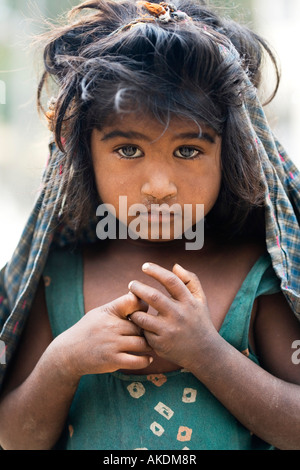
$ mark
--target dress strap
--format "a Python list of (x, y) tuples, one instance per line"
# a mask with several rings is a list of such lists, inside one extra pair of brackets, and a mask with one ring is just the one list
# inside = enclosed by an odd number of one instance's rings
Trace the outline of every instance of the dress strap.
[(45, 291), (48, 314), (53, 336), (57, 336), (80, 320), (84, 314), (83, 285), (83, 264), (81, 252), (75, 251), (70, 251), (66, 249), (57, 249), (50, 253), (45, 267), (43, 275), (45, 286)]
[(259, 258), (249, 272), (241, 286), (226, 316), (220, 331), (222, 337), (237, 349), (243, 352), (249, 350), (249, 342), (248, 340), (251, 315), (255, 299), (261, 295), (270, 295), (280, 291), (280, 281), (276, 275), (272, 265), (271, 259), (268, 253)]

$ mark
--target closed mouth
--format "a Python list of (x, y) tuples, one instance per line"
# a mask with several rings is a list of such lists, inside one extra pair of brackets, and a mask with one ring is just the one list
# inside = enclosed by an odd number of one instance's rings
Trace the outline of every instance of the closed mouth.
[[(160, 205), (156, 204), (152, 204), (148, 209), (147, 214), (150, 215), (157, 216), (161, 215), (163, 217), (168, 217), (166, 216), (172, 217), (180, 215), (178, 209), (177, 211), (171, 210), (171, 209), (168, 204), (162, 204)], [(141, 215), (147, 215), (145, 214), (147, 213), (143, 214)]]

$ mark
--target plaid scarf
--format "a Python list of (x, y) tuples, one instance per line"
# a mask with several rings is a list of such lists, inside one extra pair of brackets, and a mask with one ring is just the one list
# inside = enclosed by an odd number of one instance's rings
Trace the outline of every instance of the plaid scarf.
[[(63, 156), (52, 140), (49, 145), (50, 153), (48, 164), (43, 176), (43, 182), (53, 180), (52, 186), (47, 189), (42, 189), (26, 225), (18, 245), (11, 259), (0, 273), (0, 346), (0, 389), (8, 366), (13, 358), (32, 304), (33, 299), (46, 262), (50, 247), (55, 246), (64, 246), (77, 242), (89, 243), (96, 240), (96, 216), (79, 239), (71, 229), (60, 224), (59, 215), (60, 208), (58, 202), (62, 193), (62, 186), (59, 176), (59, 169)], [(300, 321), (300, 233), (299, 229), (300, 217), (300, 173), (272, 133), (261, 105), (253, 88), (246, 98), (242, 111), (242, 122), (250, 127), (254, 140), (258, 147), (261, 164), (261, 178), (265, 185), (265, 215), (267, 248), (272, 260), (273, 267), (281, 283), (281, 289), (296, 316)]]

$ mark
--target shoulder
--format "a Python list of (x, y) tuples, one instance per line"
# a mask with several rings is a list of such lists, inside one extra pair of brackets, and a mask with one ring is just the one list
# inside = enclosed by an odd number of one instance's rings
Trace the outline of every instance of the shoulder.
[[(283, 293), (278, 289), (267, 289), (268, 286), (274, 286), (276, 275), (271, 273), (272, 268), (271, 259), (269, 258), (270, 263), (266, 263), (266, 269), (268, 275), (265, 280), (266, 293), (259, 294), (253, 306), (249, 335), (249, 339), (255, 353), (259, 358), (260, 363), (262, 367), (275, 376), (283, 380), (300, 385), (300, 366), (299, 361), (293, 361), (292, 358), (294, 353), (293, 344), (299, 344), (300, 338), (300, 323), (293, 312), (286, 299)], [(227, 244), (226, 248), (231, 256), (234, 257), (233, 265), (240, 268), (235, 270), (245, 277), (259, 259), (264, 256), (268, 256), (265, 244), (247, 241), (234, 244)]]

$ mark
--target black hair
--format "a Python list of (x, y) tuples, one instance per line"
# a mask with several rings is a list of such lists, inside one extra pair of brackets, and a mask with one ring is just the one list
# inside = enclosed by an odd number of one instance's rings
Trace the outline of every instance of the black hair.
[[(245, 94), (252, 92), (245, 78), (245, 73), (257, 89), (260, 83), (262, 58), (266, 51), (274, 63), (277, 76), (277, 89), (279, 82), (279, 71), (272, 52), (264, 40), (248, 29), (230, 20), (223, 20), (202, 1), (178, 0), (176, 7), (187, 14), (193, 21), (141, 22), (130, 28), (123, 27), (140, 17), (140, 7), (132, 0), (96, 0), (83, 3), (73, 9), (70, 16), (70, 25), (56, 28), (47, 34), (44, 50), (44, 72), (38, 88), (38, 106), (42, 109), (42, 92), (51, 77), (57, 88), (57, 95), (51, 118), (51, 126), (58, 146), (63, 154), (62, 177), (65, 185), (62, 195), (63, 216), (79, 228), (87, 223), (95, 206), (99, 201), (94, 178), (90, 147), (91, 132), (95, 128), (101, 129), (115, 113), (123, 113), (129, 110), (148, 113), (167, 125), (172, 116), (188, 118), (200, 124), (205, 123), (222, 136), (222, 186), (216, 205), (207, 217), (208, 224), (227, 236), (237, 235), (248, 232), (250, 219), (253, 229), (253, 215), (263, 208), (264, 187), (261, 181), (259, 158), (248, 127), (241, 120), (241, 111)], [(224, 60), (223, 49), (229, 51)]]

